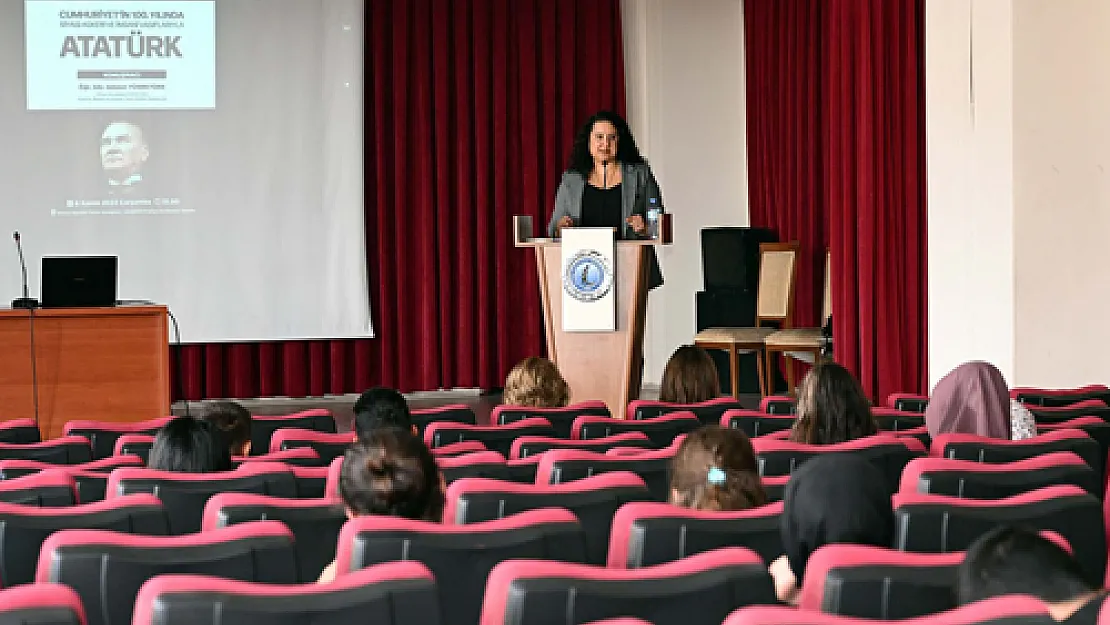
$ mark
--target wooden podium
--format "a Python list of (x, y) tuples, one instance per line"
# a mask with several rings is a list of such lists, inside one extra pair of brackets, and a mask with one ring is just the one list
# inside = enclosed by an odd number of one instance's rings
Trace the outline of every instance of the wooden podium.
[(669, 235), (661, 240), (616, 241), (614, 290), (616, 311), (616, 330), (609, 332), (570, 332), (563, 329), (563, 272), (562, 249), (559, 241), (550, 239), (533, 239), (531, 218), (518, 216), (514, 218), (515, 246), (534, 248), (542, 300), (548, 356), (557, 366), (571, 389), (572, 401), (603, 400), (614, 417), (624, 419), (628, 402), (639, 397), (643, 372), (643, 345), (648, 287), (648, 274), (652, 245), (669, 242)]
[[(159, 306), (64, 309), (39, 309), (34, 311), (34, 339), (38, 386), (39, 423), (43, 438), (59, 437), (66, 421), (82, 419), (121, 422), (131, 422), (170, 415), (170, 383), (167, 308)], [(0, 419), (33, 418), (35, 413), (32, 374), (31, 337), (31, 311), (19, 309), (0, 309), (0, 349), (4, 355), (0, 363)]]

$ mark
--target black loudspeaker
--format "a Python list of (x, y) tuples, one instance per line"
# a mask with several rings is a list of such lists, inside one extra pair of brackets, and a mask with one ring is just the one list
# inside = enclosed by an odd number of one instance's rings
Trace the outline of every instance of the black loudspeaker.
[(758, 285), (759, 251), (760, 243), (778, 241), (777, 237), (773, 231), (760, 228), (721, 227), (703, 229), (701, 233), (702, 239), (702, 255), (704, 290), (709, 291), (720, 289), (744, 289), (755, 293)]

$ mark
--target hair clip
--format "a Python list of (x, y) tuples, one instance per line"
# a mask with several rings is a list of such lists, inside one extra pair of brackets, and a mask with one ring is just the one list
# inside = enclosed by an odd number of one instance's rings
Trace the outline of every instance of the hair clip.
[(708, 471), (707, 476), (707, 480), (710, 485), (720, 486), (725, 484), (727, 477), (726, 473), (722, 469), (715, 467), (711, 467)]

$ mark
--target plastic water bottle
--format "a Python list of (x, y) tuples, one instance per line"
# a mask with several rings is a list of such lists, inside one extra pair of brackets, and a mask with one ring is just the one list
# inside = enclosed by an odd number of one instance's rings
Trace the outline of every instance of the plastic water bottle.
[(649, 238), (655, 239), (659, 237), (659, 225), (662, 209), (656, 197), (650, 197), (647, 213), (647, 233)]

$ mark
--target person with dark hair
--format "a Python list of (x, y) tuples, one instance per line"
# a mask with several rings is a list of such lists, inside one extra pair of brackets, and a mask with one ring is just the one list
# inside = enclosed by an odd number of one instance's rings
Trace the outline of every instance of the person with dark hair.
[(378, 429), (394, 427), (417, 433), (417, 429), (413, 423), (409, 407), (403, 395), (394, 389), (382, 387), (374, 387), (362, 393), (353, 406), (354, 417), (355, 440), (362, 440)]
[(223, 436), (211, 422), (190, 417), (177, 417), (161, 428), (155, 438), (147, 464), (149, 468), (164, 471), (191, 473), (205, 473), (227, 471), (232, 469), (231, 457), (228, 445)]
[(223, 436), (227, 442), (231, 456), (246, 456), (250, 454), (251, 448), (251, 428), (252, 418), (250, 412), (236, 402), (230, 401), (217, 401), (207, 405), (203, 413), (202, 418), (213, 425)]
[(737, 511), (764, 505), (768, 499), (761, 484), (753, 448), (749, 439), (742, 431), (711, 425), (686, 435), (671, 463), (670, 503), (679, 507), (715, 511)]
[(694, 345), (684, 345), (677, 348), (670, 358), (664, 369), (660, 390), (659, 401), (671, 403), (692, 404), (714, 399), (720, 396), (720, 385), (717, 368), (707, 351)]
[(871, 411), (871, 406), (860, 384), (850, 372), (841, 365), (831, 362), (822, 362), (815, 365), (806, 375), (799, 388), (796, 419), (789, 440), (801, 443), (823, 445), (839, 443), (876, 434), (878, 429)]
[[(435, 522), (441, 522), (445, 503), (443, 479), (433, 456), (421, 439), (408, 430), (397, 428), (378, 428), (348, 448), (341, 465), (338, 489), (349, 518), (367, 515), (380, 515)], [(324, 571), (317, 582), (324, 583), (334, 580), (336, 573), (334, 561)]]
[(893, 540), (895, 524), (890, 493), (883, 473), (867, 460), (847, 453), (834, 453), (811, 458), (793, 473), (786, 487), (780, 526), (784, 555), (774, 561), (769, 568), (774, 581), (778, 599), (795, 604), (808, 561), (813, 552), (824, 545), (837, 543), (889, 547)]
[(1096, 624), (1105, 593), (1098, 591), (1098, 585), (1086, 579), (1078, 563), (1060, 546), (1032, 531), (1008, 526), (999, 526), (982, 535), (968, 548), (963, 562), (957, 570), (957, 601), (962, 605), (997, 596), (1017, 594), (1034, 596), (1045, 602), (1054, 620), (1072, 624)]

